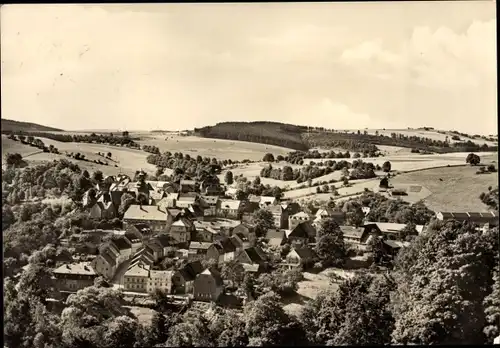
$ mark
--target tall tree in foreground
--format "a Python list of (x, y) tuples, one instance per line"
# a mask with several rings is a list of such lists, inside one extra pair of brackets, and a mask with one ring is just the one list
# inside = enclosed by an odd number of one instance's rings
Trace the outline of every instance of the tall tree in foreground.
[(396, 264), (396, 277), (398, 285), (393, 301), (395, 324), (393, 335), (393, 342), (401, 344), (481, 344), (485, 342), (483, 331), (486, 321), (483, 300), (491, 291), (493, 269), (498, 260), (498, 228), (484, 234), (473, 226), (452, 221), (443, 223), (437, 221), (425, 234), (418, 236), (409, 248), (405, 248), (398, 256)]
[(394, 321), (388, 307), (390, 299), (389, 293), (394, 285), (382, 277), (375, 278), (368, 275), (358, 275), (341, 283), (338, 290), (323, 293), (305, 306), (300, 314), (300, 319), (306, 331), (308, 339), (316, 345), (382, 345), (390, 343), (392, 329)]
[(255, 232), (258, 238), (266, 234), (267, 230), (271, 229), (276, 228), (274, 221), (274, 219), (272, 213), (268, 210), (264, 209), (260, 209), (256, 211), (255, 211), (253, 215), (253, 222), (255, 226)]

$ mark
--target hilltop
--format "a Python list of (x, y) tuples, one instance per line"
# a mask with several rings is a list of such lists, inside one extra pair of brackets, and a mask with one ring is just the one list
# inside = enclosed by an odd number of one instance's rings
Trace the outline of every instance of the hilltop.
[(344, 131), (314, 127), (300, 126), (275, 122), (258, 121), (260, 122), (228, 122), (218, 123), (214, 126), (209, 126), (194, 129), (195, 134), (201, 137), (245, 141), (280, 146), (302, 151), (306, 151), (312, 148), (330, 148), (337, 147), (346, 149), (350, 151), (376, 151), (376, 145), (395, 146), (409, 148), (417, 152), (434, 152), (439, 153), (485, 151), (497, 151), (497, 138), (475, 135), (470, 135), (453, 131), (440, 131), (426, 126), (418, 129), (392, 130), (378, 130), (374, 131), (358, 130)]
[(55, 128), (33, 123), (16, 121), (12, 120), (5, 119), (1, 119), (1, 129), (4, 133), (5, 131), (12, 132), (18, 132), (22, 131), (22, 132), (45, 131), (64, 131), (61, 129)]

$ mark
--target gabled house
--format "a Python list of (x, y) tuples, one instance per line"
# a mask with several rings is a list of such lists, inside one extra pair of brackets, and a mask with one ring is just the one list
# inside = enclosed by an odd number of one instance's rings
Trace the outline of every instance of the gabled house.
[(220, 206), (218, 211), (217, 214), (218, 217), (232, 219), (239, 219), (242, 212), (242, 202), (238, 200), (229, 200), (225, 199), (220, 201)]
[(203, 267), (200, 261), (193, 261), (189, 262), (185, 265), (179, 271), (175, 272), (172, 278), (173, 288), (172, 292), (175, 294), (185, 294), (193, 292), (194, 281), (197, 275), (203, 272)]
[(171, 294), (172, 290), (172, 278), (174, 273), (173, 271), (159, 270), (150, 270), (148, 279), (147, 284), (147, 291), (149, 294), (153, 294), (158, 290), (164, 292), (162, 293)]
[(193, 222), (195, 227), (195, 231), (193, 239), (194, 241), (203, 242), (212, 242), (216, 239), (214, 238), (221, 232), (216, 230), (211, 226), (210, 222), (204, 222), (196, 221), (196, 220)]
[(187, 208), (190, 206), (198, 205), (199, 203), (199, 196), (195, 193), (189, 192), (191, 193), (183, 193), (179, 194), (178, 198), (177, 198), (175, 207), (180, 208)]
[(173, 220), (170, 214), (169, 210), (163, 210), (158, 206), (131, 205), (127, 210), (124, 215), (123, 221), (126, 229), (127, 225), (145, 224), (149, 226), (153, 232), (157, 233), (168, 232)]
[(169, 234), (173, 240), (177, 243), (185, 243), (191, 241), (191, 236), (195, 231), (194, 227), (193, 222), (186, 218), (181, 218), (176, 221), (172, 223)]
[(202, 273), (201, 273), (196, 276), (194, 283), (193, 290), (194, 300), (198, 301), (211, 302), (216, 302), (219, 297), (223, 292), (223, 281), (219, 272), (214, 268), (204, 270)]
[(288, 216), (291, 216), (296, 214), (303, 210), (302, 209), (299, 203), (291, 201), (285, 201), (280, 204), (284, 210), (286, 210), (288, 214)]
[(285, 244), (286, 242), (286, 234), (284, 230), (279, 230), (269, 229), (266, 234), (266, 235), (265, 239), (268, 241), (268, 245), (272, 247), (278, 247)]
[(320, 208), (315, 214), (315, 221), (320, 221), (327, 218), (331, 218), (335, 220), (339, 226), (345, 224), (345, 221), (346, 217), (345, 213), (340, 211), (340, 212), (334, 210), (330, 208)]
[(273, 216), (275, 226), (281, 229), (288, 228), (289, 223), (288, 218), (288, 212), (281, 207), (281, 205), (270, 205), (265, 207), (265, 209), (269, 210)]
[(286, 237), (290, 242), (297, 241), (306, 242), (309, 240), (313, 240), (316, 238), (317, 232), (316, 228), (313, 225), (311, 221), (302, 221), (295, 225), (295, 227), (286, 231)]
[(203, 195), (212, 196), (216, 196), (220, 194), (224, 191), (222, 186), (217, 182), (206, 180), (205, 180), (200, 183), (200, 191)]
[(201, 196), (200, 201), (200, 205), (204, 208), (203, 212), (205, 217), (215, 217), (217, 213), (217, 211), (220, 205), (220, 200), (218, 196)]
[(133, 292), (146, 293), (148, 292), (148, 284), (149, 272), (151, 268), (150, 265), (146, 265), (140, 262), (129, 266), (123, 277), (123, 281), (124, 291), (129, 291)]
[(109, 248), (105, 248), (91, 261), (91, 265), (96, 274), (100, 275), (109, 280), (112, 280), (115, 274), (117, 268), (117, 264), (116, 260), (117, 258), (116, 254), (109, 250)]
[[(388, 240), (401, 240), (401, 234), (402, 230), (406, 227), (406, 224), (391, 223), (371, 222), (366, 222), (363, 226), (369, 235), (370, 234), (384, 235)], [(417, 234), (421, 234), (424, 230), (424, 225), (415, 225)]]
[(201, 242), (192, 241), (189, 245), (189, 250), (190, 252), (189, 257), (194, 260), (201, 259), (205, 259), (208, 250), (212, 244), (212, 243), (205, 242)]
[(161, 250), (161, 254), (163, 258), (164, 257), (167, 256), (168, 250), (175, 242), (176, 241), (172, 240), (171, 236), (167, 234), (160, 234), (149, 240), (151, 241), (147, 244), (154, 244), (158, 246)]
[(182, 193), (195, 192), (196, 190), (197, 184), (195, 180), (189, 180), (184, 179), (180, 180), (180, 190), (178, 190)]
[(306, 267), (311, 265), (315, 262), (316, 256), (313, 250), (307, 247), (301, 248), (294, 248), (287, 254), (286, 259), (286, 263), (288, 263), (290, 267)]
[(358, 249), (363, 250), (367, 250), (367, 246), (368, 238), (370, 235), (366, 229), (362, 227), (344, 226), (339, 226), (343, 234), (343, 238), (345, 243), (350, 245)]
[(86, 287), (93, 286), (94, 281), (98, 276), (89, 262), (81, 262), (79, 263), (65, 264), (60, 266), (53, 270), (53, 274), (56, 279), (55, 286), (59, 291), (72, 292), (76, 292)]
[(279, 202), (275, 197), (261, 196), (260, 199), (259, 203), (259, 207), (262, 209), (272, 206), (278, 205), (279, 203)]
[(234, 259), (236, 250), (236, 247), (232, 241), (228, 238), (225, 238), (213, 243), (207, 250), (206, 258), (209, 260), (213, 260), (220, 264)]
[(299, 224), (306, 221), (310, 221), (311, 220), (310, 216), (306, 213), (302, 211), (290, 216), (289, 215), (289, 220), (288, 229), (292, 230)]
[(246, 248), (241, 251), (240, 251), (235, 260), (242, 264), (256, 264), (261, 265), (261, 266), (265, 264), (268, 258), (264, 251), (259, 247), (249, 247), (251, 248)]

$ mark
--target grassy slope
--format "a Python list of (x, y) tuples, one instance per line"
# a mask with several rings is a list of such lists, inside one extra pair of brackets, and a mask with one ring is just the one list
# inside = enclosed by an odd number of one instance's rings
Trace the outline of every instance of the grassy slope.
[(424, 201), (429, 208), (436, 211), (471, 211), (488, 212), (488, 207), (481, 202), (479, 198), (479, 193), (487, 191), (488, 186), (494, 186), (498, 185), (498, 173), (480, 175), (476, 175), (477, 168), (473, 167), (445, 167), (398, 175), (390, 181), (392, 185), (408, 184), (412, 184), (425, 186), (431, 193)]
[(50, 127), (34, 123), (23, 122), (5, 119), (1, 119), (1, 130), (4, 131), (61, 131), (61, 129)]

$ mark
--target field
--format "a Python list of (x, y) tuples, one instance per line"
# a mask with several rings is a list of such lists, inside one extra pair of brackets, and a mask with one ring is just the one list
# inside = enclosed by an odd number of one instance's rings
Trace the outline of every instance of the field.
[[(430, 195), (425, 198), (424, 202), (431, 210), (438, 211), (464, 211), (487, 212), (489, 208), (480, 201), (479, 196), (480, 192), (486, 192), (489, 186), (498, 186), (498, 173), (476, 175), (477, 168), (468, 166), (462, 167), (439, 168), (401, 174), (390, 180), (390, 183), (396, 187), (403, 185), (421, 185), (430, 191)], [(413, 203), (411, 197), (407, 198), (403, 195), (402, 199)]]
[[(142, 139), (137, 142), (143, 145), (157, 146), (161, 151), (180, 152), (194, 156), (200, 155), (203, 157), (214, 157), (220, 159), (242, 160), (247, 159), (254, 161), (262, 160), (263, 156), (267, 153), (272, 153), (276, 156), (280, 154), (285, 156), (291, 149), (270, 145), (239, 141), (204, 138), (193, 136), (165, 135), (150, 134), (138, 134)], [(136, 136), (132, 133), (131, 136)]]
[[(361, 132), (367, 131), (368, 134), (375, 135), (377, 131), (379, 135), (389, 136), (390, 137), (392, 133), (396, 133), (404, 135), (409, 137), (414, 136), (436, 140), (444, 141), (448, 135), (450, 143), (460, 142), (469, 140), (482, 146), (485, 142), (489, 146), (494, 146), (498, 145), (498, 142), (493, 142), (482, 139), (475, 139), (464, 137), (459, 135), (461, 141), (452, 140), (451, 137), (456, 134), (452, 134), (451, 132), (446, 132), (446, 134), (438, 133), (437, 130), (429, 130), (429, 131), (422, 129), (387, 129), (383, 130), (369, 129), (360, 129), (360, 133)], [(348, 130), (348, 132), (356, 131), (358, 130)]]
[[(37, 148), (22, 144), (17, 141), (9, 140), (6, 136), (2, 135), (2, 157), (7, 153), (20, 153), (29, 162), (35, 162), (50, 161), (64, 158), (69, 159), (78, 164), (80, 168), (84, 168), (91, 172), (98, 170), (102, 171), (106, 175), (114, 175), (121, 173), (133, 176), (135, 172), (141, 168), (147, 172), (154, 173), (156, 169), (155, 166), (151, 165), (146, 162), (147, 153), (139, 150), (100, 144), (74, 143), (66, 143), (44, 138), (40, 138), (47, 146), (54, 145), (63, 154), (59, 155), (48, 153), (43, 153)], [(79, 161), (69, 158), (64, 155), (65, 152), (82, 153), (89, 160), (99, 159), (103, 162), (104, 158), (98, 155), (97, 152), (106, 153), (111, 151), (113, 161), (106, 160), (110, 164), (107, 166), (85, 161)], [(27, 157), (26, 156), (33, 153), (38, 153)], [(118, 167), (114, 167), (115, 163)]]

